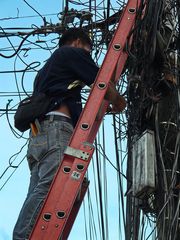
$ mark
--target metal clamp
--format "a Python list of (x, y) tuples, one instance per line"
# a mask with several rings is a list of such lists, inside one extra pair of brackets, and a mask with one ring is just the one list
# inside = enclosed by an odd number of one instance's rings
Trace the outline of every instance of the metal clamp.
[(90, 155), (90, 153), (77, 149), (67, 146), (67, 147), (64, 152), (64, 154), (72, 156), (83, 160), (87, 161)]

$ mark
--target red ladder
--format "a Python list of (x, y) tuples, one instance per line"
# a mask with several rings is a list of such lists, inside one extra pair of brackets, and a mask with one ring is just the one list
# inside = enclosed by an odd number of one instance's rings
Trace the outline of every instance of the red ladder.
[(67, 239), (77, 214), (89, 184), (85, 177), (87, 169), (94, 151), (93, 142), (96, 136), (98, 130), (107, 108), (108, 102), (104, 100), (104, 97), (111, 80), (115, 75), (115, 83), (117, 82), (122, 72), (128, 56), (127, 52), (124, 51), (127, 38), (134, 25), (137, 11), (140, 5), (141, 0), (129, 0), (123, 12), (116, 31), (104, 60), (101, 68), (98, 73), (95, 83), (82, 113), (75, 129), (73, 135), (67, 148), (64, 157), (55, 177), (43, 207), (42, 208), (30, 237), (31, 240), (56, 240), (60, 239), (63, 240)]

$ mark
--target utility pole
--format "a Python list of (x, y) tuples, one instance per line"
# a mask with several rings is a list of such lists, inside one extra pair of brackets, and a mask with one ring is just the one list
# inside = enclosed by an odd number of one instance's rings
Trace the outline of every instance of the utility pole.
[(179, 120), (179, 98), (179, 31), (179, 2), (167, 0), (155, 1), (148, 1), (146, 9), (141, 9), (144, 14), (143, 19), (137, 19), (137, 30), (134, 34), (134, 39), (131, 52), (134, 59), (129, 58), (128, 99), (129, 110), (128, 117), (129, 122), (128, 133), (128, 139), (129, 151), (127, 171), (127, 177), (132, 180), (132, 185), (128, 182), (127, 203), (127, 211), (126, 240), (137, 240), (139, 237), (140, 226), (143, 222), (143, 218), (147, 213), (152, 221), (156, 221), (154, 232), (159, 240), (178, 240), (180, 235), (180, 218), (179, 214), (180, 200), (179, 188), (180, 172), (180, 157), (179, 153), (180, 143)]

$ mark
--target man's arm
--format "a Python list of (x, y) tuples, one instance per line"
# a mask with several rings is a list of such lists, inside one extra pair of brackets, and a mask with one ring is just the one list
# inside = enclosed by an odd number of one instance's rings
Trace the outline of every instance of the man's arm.
[[(125, 101), (124, 97), (122, 97), (116, 89), (115, 84), (112, 82), (110, 82), (106, 93), (104, 99), (108, 101), (109, 101), (110, 104), (112, 104), (112, 107), (111, 111), (114, 112), (121, 112), (125, 109), (126, 105), (126, 101)], [(93, 84), (90, 86), (92, 89)]]
[(121, 112), (125, 109), (126, 105), (126, 102), (123, 96), (120, 95), (118, 91), (117, 91), (114, 83), (110, 81), (109, 86), (105, 95), (105, 100), (108, 100), (112, 106), (112, 110), (110, 111), (115, 112)]
[[(74, 72), (77, 76), (77, 78), (83, 82), (85, 84), (91, 87), (92, 87), (94, 81), (98, 72), (99, 68), (95, 63), (92, 58), (90, 54), (85, 50), (84, 49), (68, 47), (69, 48), (64, 48), (64, 51), (66, 54), (69, 69)], [(112, 111), (115, 112), (119, 112), (123, 111), (126, 106), (126, 104), (125, 100), (119, 93), (115, 88), (115, 84), (111, 81), (108, 86), (108, 88), (105, 96), (105, 100), (108, 100), (112, 106)], [(114, 76), (111, 78), (114, 79)]]

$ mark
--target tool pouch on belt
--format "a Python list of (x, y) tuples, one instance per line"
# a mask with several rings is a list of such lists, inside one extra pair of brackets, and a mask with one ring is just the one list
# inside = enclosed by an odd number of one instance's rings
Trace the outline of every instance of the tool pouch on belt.
[(20, 102), (14, 117), (14, 124), (17, 129), (22, 132), (23, 132), (29, 129), (30, 128), (30, 124), (34, 122), (36, 120), (35, 119), (43, 117), (48, 111), (50, 106), (52, 102), (52, 97), (49, 96), (44, 93), (40, 93), (37, 95), (33, 95), (24, 99)]

